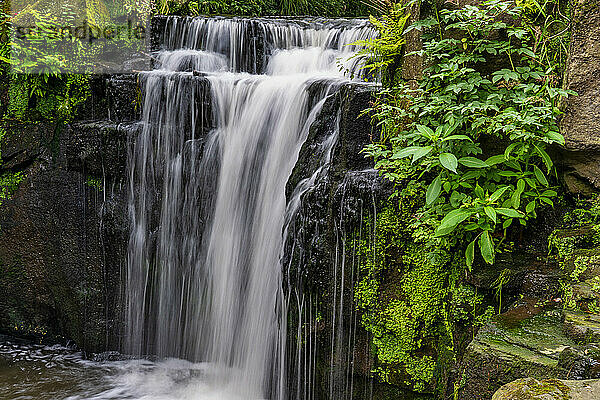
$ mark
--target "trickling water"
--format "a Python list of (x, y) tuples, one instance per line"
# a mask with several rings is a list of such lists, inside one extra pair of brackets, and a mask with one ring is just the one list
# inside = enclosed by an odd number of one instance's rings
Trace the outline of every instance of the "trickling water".
[[(220, 388), (219, 398), (286, 399), (285, 369), (286, 301), (283, 291), (281, 259), (284, 225), (297, 206), (299, 196), (314, 182), (314, 176), (300, 184), (288, 208), (284, 191), (303, 144), (328, 95), (346, 81), (337, 64), (339, 58), (346, 59), (357, 49), (345, 45), (375, 34), (364, 21), (288, 23), (276, 20), (176, 19), (167, 19), (164, 40), (167, 49), (157, 53), (158, 69), (145, 75), (145, 95), (142, 133), (135, 140), (130, 157), (130, 214), (132, 223), (127, 270), (125, 351), (140, 357), (149, 354), (208, 363), (205, 384)], [(334, 131), (324, 146), (322, 162), (327, 164), (336, 136)], [(348, 68), (356, 68), (356, 61), (341, 63)], [(200, 392), (189, 398), (208, 398)]]

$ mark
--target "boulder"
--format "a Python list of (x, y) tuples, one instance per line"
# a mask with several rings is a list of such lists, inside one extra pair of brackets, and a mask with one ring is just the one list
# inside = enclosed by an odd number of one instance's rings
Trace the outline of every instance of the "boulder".
[(594, 400), (600, 398), (600, 380), (584, 380), (580, 381), (551, 379), (541, 380), (537, 380), (533, 378), (523, 378), (510, 383), (503, 386), (493, 395), (492, 400)]

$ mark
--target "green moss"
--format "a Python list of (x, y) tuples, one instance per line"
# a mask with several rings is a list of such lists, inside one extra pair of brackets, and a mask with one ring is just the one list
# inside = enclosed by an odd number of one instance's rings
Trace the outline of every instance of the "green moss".
[[(600, 197), (591, 201), (581, 202), (576, 209), (569, 212), (564, 216), (562, 227), (554, 231), (549, 239), (549, 252), (555, 257), (564, 273), (561, 283), (562, 294), (564, 306), (569, 309), (579, 308), (578, 300), (572, 286), (596, 278), (600, 273), (600, 216)], [(595, 304), (591, 304), (592, 311), (600, 308)]]
[(435, 377), (440, 359), (451, 353), (452, 331), (447, 308), (450, 296), (449, 282), (451, 257), (447, 250), (426, 251), (432, 236), (423, 230), (411, 231), (409, 225), (413, 216), (408, 212), (411, 207), (412, 197), (407, 197), (402, 199), (407, 207), (397, 206), (391, 203), (378, 212), (376, 219), (364, 221), (368, 232), (373, 232), (370, 237), (357, 238), (360, 263), (360, 278), (355, 288), (355, 303), (362, 316), (361, 321), (364, 328), (371, 333), (377, 359), (377, 364), (374, 372), (379, 379), (386, 383), (407, 385), (418, 391), (430, 391), (435, 385)]
[(0, 175), (0, 206), (5, 200), (9, 199), (20, 184), (25, 178), (23, 172), (6, 172)]

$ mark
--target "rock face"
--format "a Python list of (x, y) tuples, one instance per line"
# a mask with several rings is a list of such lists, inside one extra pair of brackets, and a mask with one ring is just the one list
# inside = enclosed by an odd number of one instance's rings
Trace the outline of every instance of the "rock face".
[(570, 97), (567, 103), (564, 117), (561, 123), (561, 128), (566, 140), (566, 147), (572, 153), (565, 156), (569, 159), (566, 162), (568, 169), (565, 179), (567, 184), (572, 191), (583, 193), (589, 192), (589, 186), (600, 189), (600, 104), (598, 100), (600, 96), (600, 2), (596, 0), (578, 0), (573, 2), (574, 12), (573, 20), (574, 24), (569, 58), (565, 78), (567, 88), (577, 92), (578, 96)]
[(128, 135), (132, 131), (125, 122), (136, 118), (133, 101), (136, 91), (123, 89), (137, 86), (133, 76), (97, 76), (92, 81), (94, 93), (80, 114), (81, 119), (102, 119), (103, 122), (78, 122), (62, 127), (46, 124), (16, 126), (9, 130), (1, 142), (3, 161), (1, 173), (8, 171), (22, 171), (24, 179), (9, 200), (4, 201), (0, 209), (0, 331), (8, 334), (49, 340), (71, 340), (85, 350), (94, 352), (117, 347), (120, 286), (122, 265), (125, 261), (128, 236), (126, 176)]
[(585, 380), (579, 381), (550, 379), (538, 380), (531, 378), (523, 378), (507, 384), (501, 388), (493, 395), (492, 400), (592, 400), (600, 398), (600, 380)]

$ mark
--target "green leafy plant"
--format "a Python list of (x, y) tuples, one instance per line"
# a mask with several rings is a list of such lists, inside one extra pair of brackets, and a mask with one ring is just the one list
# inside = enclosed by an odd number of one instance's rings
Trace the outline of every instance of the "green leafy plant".
[[(564, 139), (558, 130), (557, 119), (560, 114), (558, 103), (562, 98), (575, 93), (559, 88), (553, 76), (556, 66), (551, 65), (532, 50), (535, 40), (530, 29), (517, 23), (522, 10), (508, 1), (492, 0), (480, 6), (467, 6), (461, 9), (439, 11), (435, 20), (423, 21), (417, 25), (439, 27), (424, 41), (424, 48), (419, 54), (425, 57), (429, 65), (417, 89), (402, 83), (390, 85), (380, 93), (368, 111), (383, 129), (380, 140), (369, 145), (364, 151), (376, 160), (376, 167), (385, 177), (398, 184), (409, 179), (426, 180), (428, 186), (422, 221), (434, 227), (436, 236), (455, 244), (464, 243), (466, 264), (470, 268), (478, 252), (487, 263), (492, 264), (510, 226), (515, 223), (525, 225), (543, 207), (553, 205), (557, 192), (551, 183), (555, 174), (554, 164), (548, 153), (548, 146), (564, 144)], [(372, 45), (381, 48), (376, 41)]]
[(370, 15), (370, 21), (373, 26), (377, 28), (379, 34), (378, 37), (372, 39), (359, 41), (353, 44), (359, 46), (360, 50), (351, 58), (359, 58), (363, 63), (363, 68), (371, 76), (375, 75), (386, 84), (395, 82), (397, 79), (396, 73), (399, 72), (399, 65), (403, 52), (403, 48), (406, 42), (404, 35), (404, 31), (410, 14), (406, 13), (406, 7), (415, 1), (412, 1), (408, 5), (398, 4), (391, 6), (389, 12), (379, 19)]

